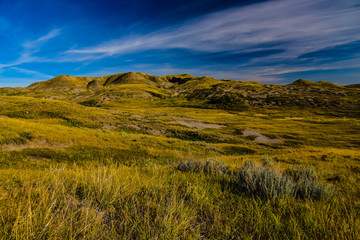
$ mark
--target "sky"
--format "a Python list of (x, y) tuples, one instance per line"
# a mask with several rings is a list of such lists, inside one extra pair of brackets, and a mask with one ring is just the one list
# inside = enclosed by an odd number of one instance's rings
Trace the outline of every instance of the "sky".
[(352, 0), (196, 0), (168, 1), (162, 0), (55, 0), (0, 0), (0, 87), (11, 86), (27, 86), (33, 82), (46, 80), (61, 74), (76, 76), (101, 76), (130, 71), (161, 75), (188, 73), (197, 76), (210, 76), (219, 79), (228, 79), (244, 81), (255, 81), (271, 84), (286, 84), (301, 78), (313, 81), (328, 81), (343, 85), (360, 83), (360, 0)]

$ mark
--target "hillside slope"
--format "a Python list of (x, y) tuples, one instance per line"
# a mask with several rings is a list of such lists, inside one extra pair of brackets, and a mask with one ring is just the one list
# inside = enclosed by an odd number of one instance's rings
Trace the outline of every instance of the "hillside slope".
[(97, 106), (109, 101), (118, 101), (122, 99), (132, 99), (143, 98), (155, 100), (161, 99), (162, 102), (170, 101), (174, 103), (179, 102), (188, 106), (198, 106), (208, 108), (216, 108), (232, 110), (244, 110), (253, 107), (285, 107), (338, 109), (356, 113), (360, 103), (360, 89), (353, 87), (346, 87), (323, 81), (313, 82), (301, 79), (287, 85), (277, 85), (265, 84), (249, 81), (218, 80), (210, 77), (195, 77), (188, 74), (157, 76), (141, 73), (128, 72), (100, 77), (74, 77), (67, 75), (61, 75), (47, 81), (33, 83), (25, 89), (1, 89), (0, 93), (5, 95), (10, 94), (16, 94), (30, 96), (36, 96), (41, 98), (74, 100), (80, 102), (91, 101)]

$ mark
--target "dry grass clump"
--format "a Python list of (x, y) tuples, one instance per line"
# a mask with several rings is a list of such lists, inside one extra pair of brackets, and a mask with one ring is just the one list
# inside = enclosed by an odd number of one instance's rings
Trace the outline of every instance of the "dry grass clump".
[[(292, 175), (288, 176), (267, 166), (268, 167), (256, 166), (249, 160), (242, 168), (238, 169), (235, 175), (235, 181), (240, 191), (244, 192), (244, 191), (254, 195), (269, 199), (273, 199), (285, 197), (291, 197), (303, 199), (307, 198), (317, 200), (330, 198), (332, 196), (334, 189), (330, 185), (319, 182), (313, 169), (299, 168), (292, 172)], [(290, 172), (289, 170), (284, 172)]]
[(221, 176), (229, 173), (229, 168), (225, 163), (217, 161), (213, 159), (209, 159), (204, 162), (196, 161), (191, 159), (186, 162), (184, 161), (180, 161), (177, 167), (177, 169), (183, 172), (201, 172), (214, 175)]

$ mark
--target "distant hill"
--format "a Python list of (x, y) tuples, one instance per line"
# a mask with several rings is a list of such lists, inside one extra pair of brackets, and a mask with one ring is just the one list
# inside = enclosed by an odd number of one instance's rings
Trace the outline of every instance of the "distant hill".
[(313, 82), (307, 80), (301, 79), (299, 79), (289, 85), (296, 86), (307, 86), (311, 87), (315, 86), (330, 87), (340, 87), (340, 85), (339, 85), (325, 81)]
[(347, 85), (347, 87), (358, 88), (360, 88), (360, 84), (354, 84), (350, 85)]
[(299, 79), (290, 84), (284, 85), (261, 84), (257, 82), (248, 81), (219, 80), (206, 76), (198, 77), (187, 74), (156, 76), (143, 73), (128, 72), (100, 77), (77, 77), (66, 75), (61, 75), (49, 80), (34, 83), (26, 88), (0, 88), (0, 95), (16, 95), (35, 96), (40, 98), (73, 100), (85, 105), (98, 106), (105, 102), (118, 101), (122, 99), (149, 99), (164, 102), (181, 102), (186, 105), (209, 108), (216, 108), (234, 110), (243, 110), (255, 107), (286, 107), (349, 109), (356, 112), (359, 107), (360, 95), (359, 84), (348, 86), (343, 86), (324, 81), (315, 82)]
[(93, 78), (89, 77), (75, 77), (68, 75), (60, 75), (52, 79), (46, 81), (38, 82), (34, 83), (27, 87), (27, 89), (33, 90), (48, 91), (72, 91), (78, 89), (85, 89), (89, 81), (93, 80)]
[(46, 81), (38, 82), (34, 83), (27, 87), (27, 88), (31, 90), (54, 91), (65, 91), (84, 90), (88, 88), (92, 88), (112, 86), (128, 84), (145, 84), (160, 87), (162, 87), (168, 83), (168, 77), (161, 77), (153, 76), (148, 74), (140, 73), (128, 72), (126, 73), (122, 73), (100, 77), (76, 77), (68, 75), (60, 75), (52, 79)]

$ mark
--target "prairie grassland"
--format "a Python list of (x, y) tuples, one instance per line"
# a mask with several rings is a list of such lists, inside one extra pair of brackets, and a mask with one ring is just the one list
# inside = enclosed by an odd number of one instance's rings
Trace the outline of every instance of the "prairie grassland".
[[(100, 107), (83, 106), (76, 100), (67, 101), (18, 96), (0, 96), (0, 238), (5, 239), (360, 239), (360, 120), (342, 113), (330, 112), (326, 109), (272, 108), (252, 108), (245, 111), (232, 111), (199, 107), (201, 103), (189, 102), (185, 99), (169, 100), (155, 100), (126, 98), (116, 101), (104, 101)], [(272, 144), (253, 141), (256, 136), (243, 136), (246, 129), (258, 132), (271, 139), (282, 139), (281, 143)]]

